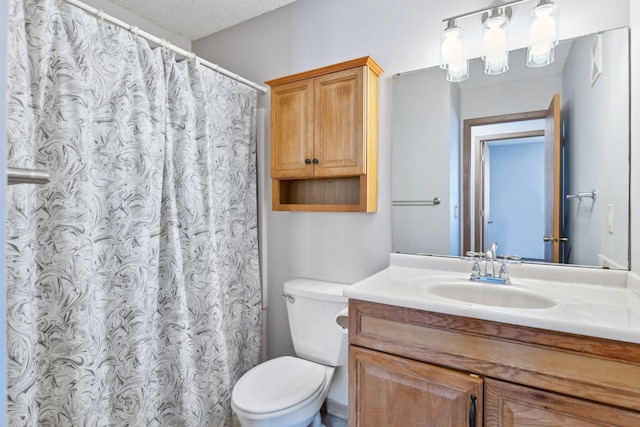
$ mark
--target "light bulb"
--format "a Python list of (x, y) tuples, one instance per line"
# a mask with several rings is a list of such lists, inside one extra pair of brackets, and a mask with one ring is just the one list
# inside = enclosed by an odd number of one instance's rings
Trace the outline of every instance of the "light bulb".
[(484, 24), (485, 29), (483, 39), (483, 58), (485, 62), (485, 74), (499, 74), (508, 70), (507, 30), (509, 20), (507, 16), (502, 14), (498, 14), (487, 19)]
[(449, 64), (449, 68), (447, 70), (447, 81), (454, 82), (460, 82), (465, 80), (469, 77), (468, 70), (468, 64), (467, 60), (462, 59), (462, 60), (455, 61)]
[(553, 49), (558, 43), (558, 30), (556, 16), (557, 12), (557, 8), (554, 4), (550, 3), (541, 3), (533, 9), (530, 15), (530, 41), (528, 49), (527, 64), (530, 67), (540, 67), (551, 64), (554, 59), (554, 54)]
[(441, 39), (441, 68), (448, 69), (449, 65), (454, 62), (459, 61), (463, 58), (463, 46), (462, 42), (463, 34), (462, 30), (456, 27), (448, 28), (443, 32)]

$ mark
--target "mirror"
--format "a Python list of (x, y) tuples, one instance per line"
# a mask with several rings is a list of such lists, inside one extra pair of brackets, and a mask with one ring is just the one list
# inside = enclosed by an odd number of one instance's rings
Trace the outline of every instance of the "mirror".
[[(460, 83), (447, 83), (443, 70), (436, 67), (394, 75), (393, 102), (392, 186), (393, 252), (462, 256), (468, 249), (486, 251), (493, 240), (498, 243), (498, 253), (521, 256), (530, 262), (550, 262), (619, 269), (629, 269), (629, 30), (622, 28), (563, 41), (557, 46), (554, 64), (543, 68), (526, 68), (525, 61), (526, 49), (510, 52), (510, 70), (498, 76), (484, 76), (481, 59), (470, 61), (470, 79)], [(554, 134), (557, 140), (555, 160), (551, 150)], [(555, 219), (557, 229), (545, 230), (545, 223), (553, 224)], [(548, 114), (556, 115), (555, 128)]]

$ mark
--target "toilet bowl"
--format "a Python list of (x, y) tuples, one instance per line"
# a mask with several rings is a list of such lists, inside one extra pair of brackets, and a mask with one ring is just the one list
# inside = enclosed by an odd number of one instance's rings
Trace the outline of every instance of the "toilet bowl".
[(346, 364), (348, 343), (346, 331), (336, 325), (335, 320), (337, 314), (347, 306), (347, 299), (342, 295), (345, 285), (305, 279), (295, 279), (284, 283), (284, 293), (294, 349), (298, 357), (282, 356), (263, 363), (250, 370), (241, 377), (233, 388), (231, 402), (232, 408), (242, 427), (322, 427), (319, 411), (328, 394), (336, 367)]
[(232, 408), (242, 427), (295, 427), (320, 426), (319, 411), (328, 393), (335, 368), (302, 359), (289, 356), (283, 356), (266, 362), (257, 366), (245, 374), (234, 387), (232, 395)]

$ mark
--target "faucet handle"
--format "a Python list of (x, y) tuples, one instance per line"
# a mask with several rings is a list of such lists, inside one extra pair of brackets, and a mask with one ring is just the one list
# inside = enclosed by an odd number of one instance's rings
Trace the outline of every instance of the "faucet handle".
[(467, 252), (466, 253), (466, 259), (475, 260), (479, 260), (484, 259), (485, 255), (483, 252), (479, 252), (469, 251)]
[(511, 264), (520, 264), (522, 259), (520, 256), (514, 255), (503, 254), (498, 256), (503, 260), (501, 262), (504, 264), (508, 263)]
[(521, 264), (521, 256), (509, 255), (502, 254), (504, 255), (500, 255), (501, 260), (500, 262), (501, 264), (498, 277), (505, 280), (505, 283), (510, 283), (507, 267), (507, 264)]
[(472, 267), (472, 271), (470, 279), (472, 280), (476, 280), (477, 279), (481, 276), (481, 272), (479, 264), (479, 260), (476, 258), (475, 260), (474, 258), (474, 263)]
[(502, 279), (509, 280), (509, 271), (507, 271), (507, 265), (506, 260), (503, 260), (500, 264), (500, 272), (498, 272), (498, 278)]
[(468, 251), (464, 259), (473, 261), (472, 271), (470, 279), (473, 280), (477, 280), (481, 275), (481, 271), (479, 263), (480, 260), (484, 259), (484, 253), (480, 252)]

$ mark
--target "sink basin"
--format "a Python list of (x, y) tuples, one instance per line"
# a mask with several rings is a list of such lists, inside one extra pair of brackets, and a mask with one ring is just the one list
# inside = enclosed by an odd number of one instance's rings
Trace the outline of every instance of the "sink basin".
[(551, 308), (557, 305), (555, 300), (515, 285), (502, 285), (481, 283), (459, 280), (452, 281), (439, 279), (435, 277), (431, 278), (417, 278), (410, 281), (412, 286), (435, 296), (468, 303), (490, 306), (530, 309), (542, 309)]

